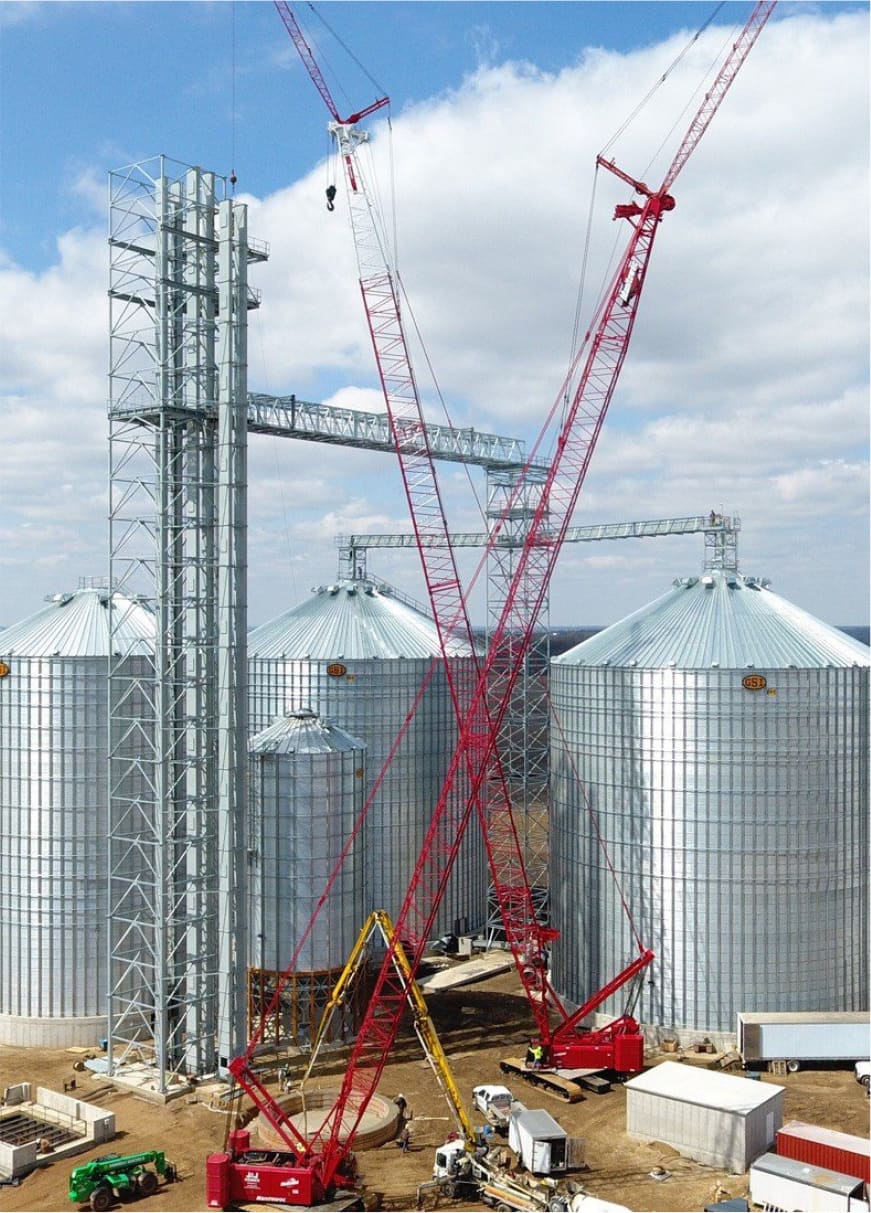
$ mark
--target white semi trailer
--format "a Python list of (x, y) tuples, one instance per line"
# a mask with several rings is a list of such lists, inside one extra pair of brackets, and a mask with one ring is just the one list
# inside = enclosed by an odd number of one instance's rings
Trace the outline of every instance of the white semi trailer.
[(737, 1016), (737, 1035), (738, 1049), (745, 1065), (750, 1066), (784, 1060), (789, 1073), (798, 1071), (804, 1062), (847, 1061), (852, 1062), (868, 1056), (869, 1040), (869, 1011), (855, 1012), (739, 1012)]
[(766, 1153), (752, 1164), (750, 1170), (750, 1199), (753, 1204), (768, 1210), (780, 1210), (790, 1213), (868, 1213), (869, 1205), (864, 1196), (864, 1184), (862, 1180), (772, 1153)]

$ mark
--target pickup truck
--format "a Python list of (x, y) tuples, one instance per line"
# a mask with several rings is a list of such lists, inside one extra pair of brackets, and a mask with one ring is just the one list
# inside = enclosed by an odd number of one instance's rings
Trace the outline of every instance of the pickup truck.
[(515, 1102), (511, 1091), (506, 1086), (495, 1084), (483, 1084), (473, 1088), (472, 1099), (474, 1107), (483, 1114), (487, 1122), (498, 1132), (503, 1135), (507, 1135), (511, 1108)]
[(856, 1080), (864, 1086), (867, 1092), (871, 1093), (871, 1061), (860, 1060), (855, 1063), (854, 1070)]

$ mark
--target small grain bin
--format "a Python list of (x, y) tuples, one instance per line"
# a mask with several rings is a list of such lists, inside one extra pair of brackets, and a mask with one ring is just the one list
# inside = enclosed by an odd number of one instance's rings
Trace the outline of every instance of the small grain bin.
[[(286, 970), (360, 815), (365, 784), (364, 743), (305, 708), (279, 719), (252, 739), (249, 746), (250, 817), (248, 850), (249, 858), (249, 1034), (259, 1025), (272, 1002), (279, 978)], [(311, 931), (294, 963), (293, 972), (265, 1027), (267, 1037), (300, 1043), (310, 1040), (364, 921), (364, 847), (359, 838), (348, 854)], [(333, 1022), (333, 1039), (352, 1033), (357, 1026), (354, 1006), (346, 1006)]]
[(107, 904), (108, 872), (108, 666), (112, 612), (119, 614), (128, 673), (145, 672), (153, 664), (154, 617), (139, 604), (100, 588), (82, 587), (77, 592), (54, 595), (42, 610), (0, 632), (0, 856), (0, 1044), (54, 1048), (95, 1044), (106, 1035), (108, 973)]
[[(628, 906), (641, 939), (657, 956), (643, 983), (635, 1015), (645, 1029), (690, 1041), (698, 1031), (733, 1035), (736, 1011), (853, 1011), (868, 1007), (868, 648), (774, 594), (766, 582), (726, 569), (708, 569), (702, 576), (679, 579), (665, 595), (551, 662), (551, 917), (561, 933), (553, 948), (553, 982), (564, 998), (579, 1005), (614, 977), (638, 953), (624, 908)], [(624, 1008), (619, 994), (601, 1009), (613, 1016)]]
[(674, 1147), (684, 1157), (738, 1174), (746, 1172), (752, 1161), (772, 1146), (783, 1119), (784, 1088), (673, 1062), (664, 1062), (625, 1083), (627, 1103), (627, 1133), (634, 1138), (665, 1143)]
[[(305, 602), (251, 632), (249, 639), (249, 715), (252, 734), (282, 714), (306, 707), (362, 739), (367, 745), (366, 793), (367, 798), (413, 707), (417, 709), (368, 812), (366, 831), (365, 910), (385, 909), (395, 918), (408, 887), (456, 742), (456, 726), (436, 628), (431, 618), (398, 599), (388, 588), (365, 579), (342, 579), (331, 585), (318, 587)], [(473, 821), (465, 836), (434, 927), (434, 934), (449, 932), (468, 933), (486, 920), (487, 861), (477, 823)], [(459, 685), (470, 686), (475, 662), (465, 646), (457, 642), (451, 662)], [(464, 778), (459, 778), (455, 793), (454, 810), (465, 805)]]

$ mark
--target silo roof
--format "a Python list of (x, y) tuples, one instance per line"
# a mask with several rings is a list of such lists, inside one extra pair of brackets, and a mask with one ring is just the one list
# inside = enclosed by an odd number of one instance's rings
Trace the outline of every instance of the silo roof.
[(767, 581), (713, 569), (698, 577), (680, 578), (669, 592), (554, 659), (554, 663), (570, 665), (692, 669), (697, 668), (801, 668), (871, 666), (871, 649), (769, 590)]
[[(369, 581), (342, 580), (334, 584), (316, 588), (311, 598), (252, 631), (247, 639), (250, 658), (326, 659), (427, 658), (441, 655), (436, 625), (428, 616), (393, 597)], [(457, 642), (451, 647), (456, 656), (470, 655), (466, 643)]]
[(251, 739), (248, 747), (249, 753), (314, 754), (366, 749), (366, 743), (337, 726), (326, 722), (312, 710), (302, 709), (278, 719)]
[(54, 595), (45, 607), (20, 622), (0, 631), (0, 654), (27, 657), (107, 657), (110, 652), (110, 643), (114, 640), (117, 651), (123, 654), (150, 654), (154, 651), (155, 623), (153, 613), (143, 605), (119, 594), (113, 595), (113, 609), (120, 612), (114, 638), (110, 635), (109, 595), (107, 589), (83, 588), (74, 592)]

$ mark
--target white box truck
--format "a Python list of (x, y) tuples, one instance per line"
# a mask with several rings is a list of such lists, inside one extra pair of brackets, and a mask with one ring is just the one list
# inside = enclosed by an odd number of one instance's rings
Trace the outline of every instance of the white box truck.
[(737, 1017), (737, 1043), (744, 1065), (751, 1066), (785, 1060), (788, 1072), (797, 1072), (805, 1061), (855, 1061), (868, 1055), (871, 1020), (867, 1011), (856, 1012), (738, 1012)]
[(509, 1118), (508, 1142), (511, 1149), (515, 1151), (524, 1167), (533, 1174), (550, 1175), (562, 1173), (569, 1169), (583, 1166), (585, 1161), (585, 1139), (570, 1137), (554, 1118), (543, 1109), (527, 1109), (516, 1103)]
[(786, 1213), (868, 1213), (869, 1205), (864, 1196), (864, 1182), (856, 1177), (841, 1174), (772, 1153), (765, 1153), (750, 1166), (750, 1199), (752, 1204)]

